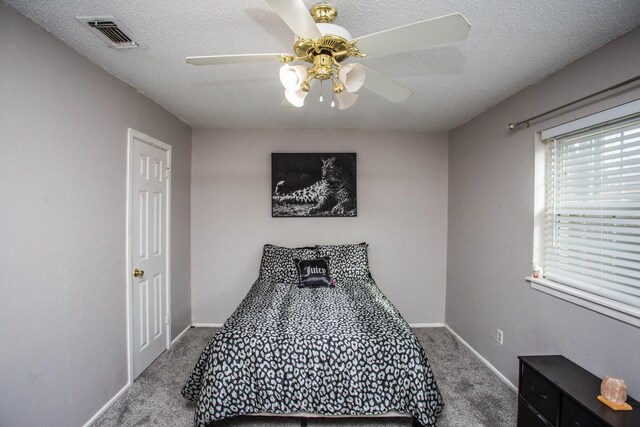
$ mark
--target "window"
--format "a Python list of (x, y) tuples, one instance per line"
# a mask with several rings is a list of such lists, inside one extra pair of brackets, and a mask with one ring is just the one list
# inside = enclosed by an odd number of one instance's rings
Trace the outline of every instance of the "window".
[(536, 263), (544, 268), (543, 279), (530, 279), (540, 289), (636, 325), (640, 327), (640, 107), (629, 109), (627, 105), (610, 110), (542, 133), (544, 149), (544, 187), (543, 234)]

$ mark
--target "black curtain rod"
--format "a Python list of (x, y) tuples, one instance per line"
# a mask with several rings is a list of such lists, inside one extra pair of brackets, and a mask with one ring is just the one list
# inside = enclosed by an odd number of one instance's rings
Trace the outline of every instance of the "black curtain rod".
[(535, 116), (519, 122), (513, 122), (508, 124), (508, 129), (512, 131), (516, 130), (520, 125), (526, 124), (529, 128), (529, 122), (537, 119), (544, 116), (565, 108), (588, 99), (599, 95), (604, 93), (624, 86), (636, 81), (640, 80), (640, 75), (622, 82), (579, 99)]

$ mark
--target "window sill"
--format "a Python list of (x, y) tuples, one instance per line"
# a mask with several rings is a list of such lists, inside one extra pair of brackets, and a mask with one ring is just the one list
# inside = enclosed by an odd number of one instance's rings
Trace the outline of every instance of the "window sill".
[(632, 306), (602, 297), (565, 285), (543, 278), (534, 278), (530, 276), (525, 279), (530, 282), (532, 288), (545, 293), (610, 317), (632, 325), (636, 327), (640, 327), (640, 309)]

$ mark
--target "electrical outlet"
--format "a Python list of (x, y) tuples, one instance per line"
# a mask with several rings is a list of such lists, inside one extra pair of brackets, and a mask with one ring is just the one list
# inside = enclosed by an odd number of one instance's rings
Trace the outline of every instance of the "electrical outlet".
[(503, 331), (499, 329), (497, 329), (496, 340), (500, 345), (503, 345)]

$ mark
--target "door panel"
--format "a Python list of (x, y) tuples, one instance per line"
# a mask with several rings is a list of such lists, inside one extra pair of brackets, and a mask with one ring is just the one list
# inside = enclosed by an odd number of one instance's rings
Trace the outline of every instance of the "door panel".
[(167, 347), (167, 324), (165, 320), (168, 313), (168, 296), (166, 279), (167, 275), (167, 207), (168, 193), (167, 166), (169, 162), (169, 151), (153, 145), (143, 137), (134, 135), (132, 139), (132, 158), (131, 189), (132, 199), (130, 216), (131, 220), (132, 255), (131, 268), (143, 271), (138, 277), (133, 277), (131, 282), (132, 310), (132, 323), (133, 379), (140, 375)]

